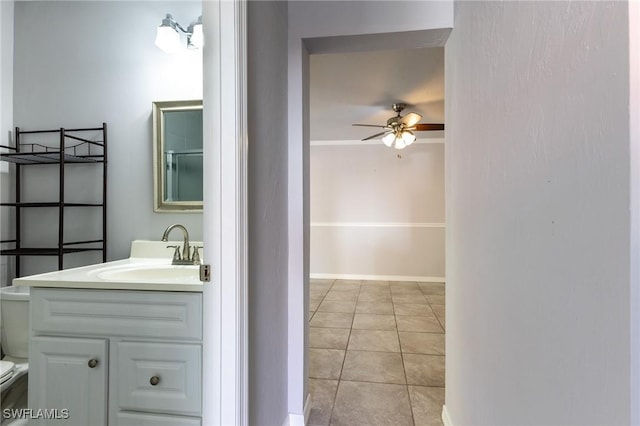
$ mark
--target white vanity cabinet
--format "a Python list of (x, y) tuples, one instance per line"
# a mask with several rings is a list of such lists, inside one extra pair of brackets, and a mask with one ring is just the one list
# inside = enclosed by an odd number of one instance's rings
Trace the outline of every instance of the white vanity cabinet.
[(36, 420), (33, 424), (136, 426), (155, 425), (190, 426), (201, 425), (202, 397), (202, 293), (147, 291), (97, 290), (32, 287), (31, 292), (31, 330), (29, 389), (29, 404), (32, 409), (57, 409), (58, 418), (68, 409), (68, 418), (54, 421)]

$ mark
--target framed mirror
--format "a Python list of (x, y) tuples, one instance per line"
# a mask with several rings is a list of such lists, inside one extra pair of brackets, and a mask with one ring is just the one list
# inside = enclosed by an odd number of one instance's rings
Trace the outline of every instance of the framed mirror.
[(187, 101), (171, 101), (153, 102), (153, 162), (154, 184), (154, 212), (202, 212), (203, 188), (203, 145), (202, 100), (189, 100)]

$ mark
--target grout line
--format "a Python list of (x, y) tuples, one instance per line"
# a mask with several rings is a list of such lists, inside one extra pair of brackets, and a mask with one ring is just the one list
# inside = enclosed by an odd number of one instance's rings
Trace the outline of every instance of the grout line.
[[(355, 307), (352, 316), (351, 326), (349, 329), (349, 335), (347, 340), (347, 344), (345, 350), (345, 352), (336, 389), (336, 393), (334, 397), (330, 413), (329, 420), (329, 426), (333, 417), (334, 411), (335, 403), (337, 396), (338, 390), (340, 387), (341, 380), (348, 351), (351, 335), (353, 328), (353, 324), (355, 317)], [(360, 294), (362, 283), (358, 288), (358, 294), (356, 298), (356, 308), (357, 306), (357, 302)], [(334, 284), (335, 286), (335, 281)]]

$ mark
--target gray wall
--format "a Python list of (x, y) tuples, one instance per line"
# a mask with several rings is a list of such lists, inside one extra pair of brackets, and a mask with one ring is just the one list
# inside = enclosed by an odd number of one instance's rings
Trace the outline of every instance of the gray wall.
[(630, 399), (629, 154), (628, 5), (623, 2), (456, 2), (454, 29), (445, 49), (446, 86), (447, 276), (447, 336), (446, 407), (453, 425), (630, 424)]
[(249, 337), (249, 423), (253, 425), (282, 425), (287, 413), (287, 218), (287, 48), (287, 3), (282, 1), (266, 2), (252, 2), (247, 4), (248, 32), (248, 157), (249, 179), (248, 183), (249, 283), (248, 293)]
[[(0, 6), (0, 145), (10, 145), (11, 133), (13, 121), (13, 33), (14, 1), (1, 1)], [(8, 163), (0, 162), (0, 201), (7, 202), (12, 201), (14, 194), (13, 185), (11, 185), (10, 170)], [(0, 239), (8, 240), (13, 238), (12, 226), (13, 212), (12, 208), (6, 207), (0, 207)], [(0, 286), (9, 285), (10, 278), (13, 274), (13, 262), (3, 255), (0, 259)], [(6, 248), (12, 247), (6, 244)]]
[[(159, 239), (166, 225), (177, 222), (187, 225), (194, 240), (202, 240), (201, 214), (162, 214), (153, 212), (152, 149), (151, 102), (158, 101), (202, 98), (202, 53), (193, 51), (172, 55), (165, 54), (154, 45), (155, 31), (166, 13), (171, 13), (184, 26), (201, 14), (201, 3), (197, 1), (130, 1), (124, 2), (31, 1), (15, 3), (15, 43), (13, 109), (13, 124), (24, 129), (95, 126), (107, 121), (109, 128), (108, 258), (113, 259), (128, 257), (131, 239)], [(28, 179), (29, 199), (39, 199), (55, 192), (57, 187), (46, 170), (33, 170)], [(30, 227), (24, 237), (34, 244), (55, 243), (55, 239), (47, 238), (52, 225)], [(57, 268), (55, 258), (30, 258), (25, 263), (25, 273), (33, 273)], [(95, 196), (97, 181), (82, 181), (82, 177), (74, 180), (77, 185), (68, 191), (71, 197)], [(100, 225), (98, 216), (83, 222), (77, 212), (71, 211), (70, 223), (79, 224), (77, 234)], [(100, 256), (86, 257), (72, 255), (66, 258), (65, 267), (98, 261)], [(38, 222), (44, 224), (55, 222), (57, 216), (50, 212), (39, 217)]]

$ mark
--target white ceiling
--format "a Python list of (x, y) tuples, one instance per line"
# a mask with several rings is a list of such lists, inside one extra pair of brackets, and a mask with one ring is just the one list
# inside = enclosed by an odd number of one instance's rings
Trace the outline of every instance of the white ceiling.
[[(385, 125), (387, 119), (395, 115), (391, 108), (392, 103), (403, 102), (409, 105), (403, 114), (412, 110), (424, 116), (420, 123), (444, 123), (444, 48), (433, 48), (351, 53), (319, 54), (310, 56), (310, 126), (311, 140), (357, 140), (379, 132), (377, 128), (353, 127), (353, 123)], [(443, 132), (419, 132), (418, 138), (441, 136)]]

